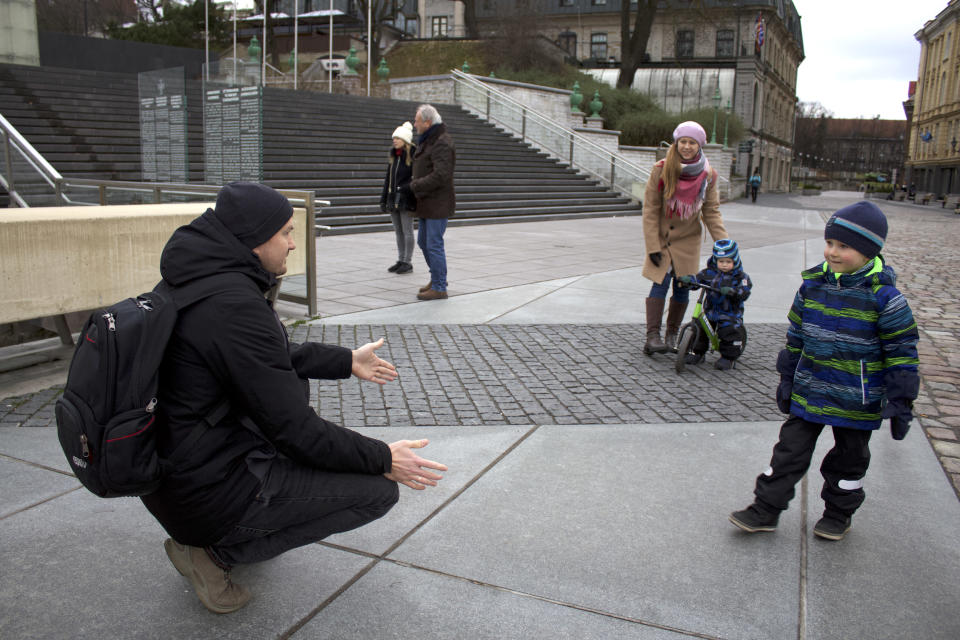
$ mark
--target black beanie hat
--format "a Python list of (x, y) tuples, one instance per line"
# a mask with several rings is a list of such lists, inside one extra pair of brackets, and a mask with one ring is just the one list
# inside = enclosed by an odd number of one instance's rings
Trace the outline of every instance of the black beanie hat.
[(279, 231), (290, 219), (293, 214), (292, 206), (287, 198), (272, 188), (261, 184), (248, 182), (233, 182), (224, 186), (218, 194), (214, 214), (222, 224), (247, 247), (252, 249), (264, 243)]
[(873, 258), (877, 256), (884, 244), (888, 229), (887, 220), (881, 209), (871, 202), (863, 200), (842, 208), (832, 215), (826, 224), (824, 235), (824, 239), (834, 239), (853, 248), (868, 258)]

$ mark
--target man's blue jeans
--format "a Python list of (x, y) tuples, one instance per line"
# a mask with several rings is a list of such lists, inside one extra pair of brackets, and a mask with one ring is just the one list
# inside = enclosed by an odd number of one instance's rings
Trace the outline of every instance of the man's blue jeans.
[(420, 218), (419, 222), (417, 242), (422, 251), (431, 275), (431, 286), (433, 290), (444, 293), (447, 289), (447, 269), (443, 237), (447, 226), (447, 219), (436, 219)]

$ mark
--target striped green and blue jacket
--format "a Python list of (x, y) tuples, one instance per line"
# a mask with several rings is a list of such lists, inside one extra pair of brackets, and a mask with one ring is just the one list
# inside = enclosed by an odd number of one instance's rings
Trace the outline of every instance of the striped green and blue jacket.
[(835, 426), (871, 430), (880, 427), (882, 410), (888, 400), (913, 400), (916, 394), (918, 370), (917, 327), (906, 299), (895, 287), (896, 273), (878, 257), (854, 274), (836, 274), (829, 270), (826, 262), (802, 273), (803, 280), (788, 315), (787, 346), (777, 363), (781, 375), (793, 374), (791, 414), (813, 422)]

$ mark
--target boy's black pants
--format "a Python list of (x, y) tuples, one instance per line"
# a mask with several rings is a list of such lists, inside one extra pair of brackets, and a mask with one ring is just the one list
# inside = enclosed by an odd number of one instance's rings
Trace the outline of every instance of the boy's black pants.
[[(757, 478), (755, 492), (756, 498), (761, 505), (774, 512), (785, 510), (795, 494), (795, 486), (808, 469), (819, 437), (825, 425), (811, 422), (791, 415), (781, 427), (778, 443), (774, 447), (769, 470)], [(852, 515), (866, 498), (861, 484), (870, 462), (869, 439), (873, 431), (836, 427), (832, 427), (835, 445), (825, 456), (821, 465), (821, 471), (824, 481), (821, 497), (826, 504), (826, 513), (847, 516)]]

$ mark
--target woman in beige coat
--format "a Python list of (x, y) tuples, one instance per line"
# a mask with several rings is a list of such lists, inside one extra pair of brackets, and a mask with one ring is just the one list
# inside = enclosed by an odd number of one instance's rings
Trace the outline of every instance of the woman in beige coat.
[[(646, 257), (642, 275), (654, 282), (646, 302), (646, 354), (663, 353), (673, 348), (689, 299), (689, 289), (680, 285), (677, 278), (698, 273), (703, 224), (705, 224), (714, 241), (729, 238), (719, 210), (718, 173), (711, 168), (701, 150), (707, 139), (704, 129), (697, 122), (687, 121), (678, 125), (673, 134), (674, 142), (669, 148), (665, 159), (655, 163), (647, 184), (643, 206), (643, 222)], [(668, 289), (672, 282), (672, 295), (667, 316), (665, 338), (660, 337), (661, 323)]]

